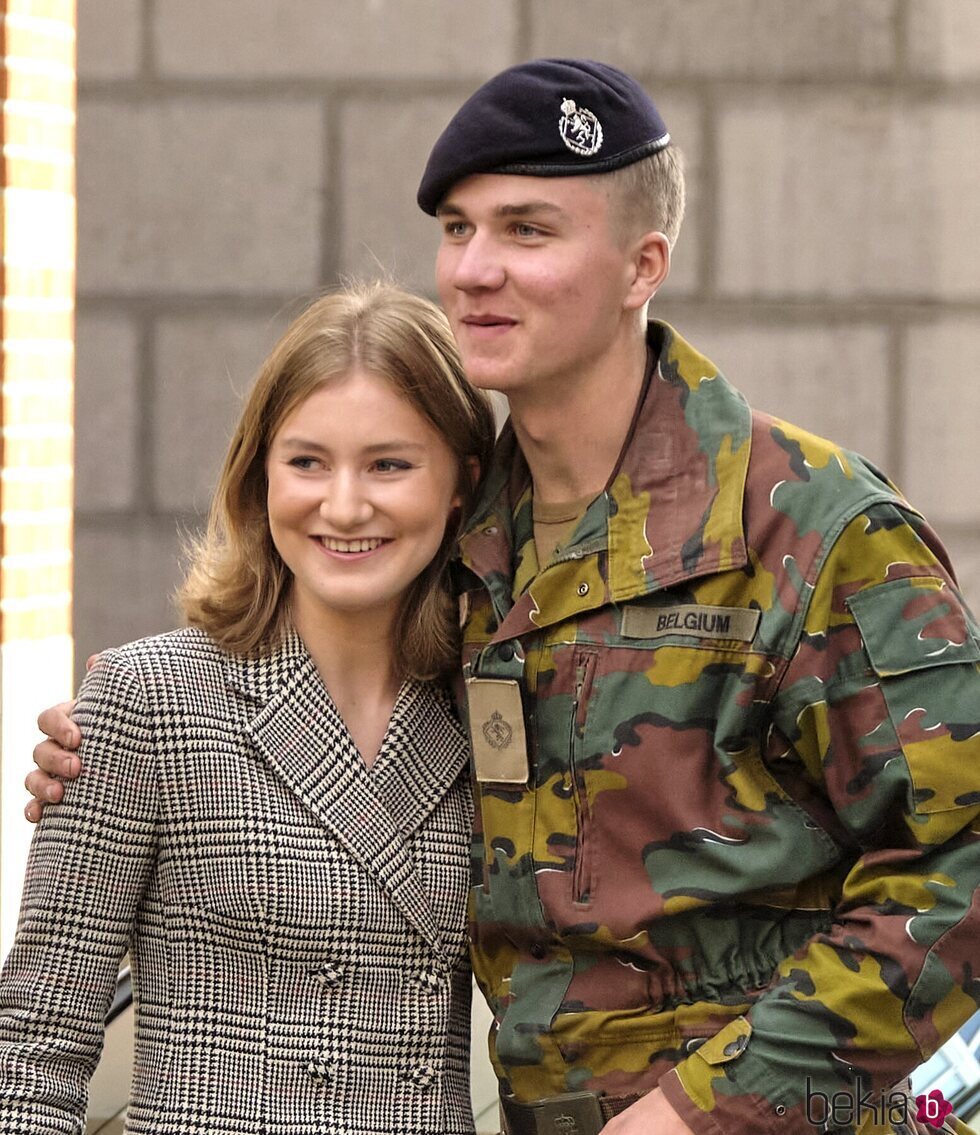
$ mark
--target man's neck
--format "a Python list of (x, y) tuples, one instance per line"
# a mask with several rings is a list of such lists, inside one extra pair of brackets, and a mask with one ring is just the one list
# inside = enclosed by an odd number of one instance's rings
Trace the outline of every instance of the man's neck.
[(647, 362), (645, 341), (637, 341), (633, 350), (614, 364), (594, 371), (545, 399), (513, 398), (510, 405), (513, 428), (531, 473), (535, 499), (544, 504), (563, 503), (597, 495), (606, 487), (622, 450), (643, 386)]

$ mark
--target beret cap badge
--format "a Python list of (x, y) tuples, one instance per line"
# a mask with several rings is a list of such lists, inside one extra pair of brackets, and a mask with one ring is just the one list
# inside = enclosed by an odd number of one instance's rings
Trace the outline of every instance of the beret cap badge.
[(603, 138), (602, 126), (592, 111), (584, 107), (578, 107), (573, 99), (565, 98), (561, 104), (562, 115), (559, 120), (559, 129), (562, 140), (570, 151), (584, 157), (589, 157), (597, 153), (602, 146)]

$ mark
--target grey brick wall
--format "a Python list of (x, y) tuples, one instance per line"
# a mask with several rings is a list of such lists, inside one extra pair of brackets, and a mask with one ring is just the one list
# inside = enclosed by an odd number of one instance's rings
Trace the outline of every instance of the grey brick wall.
[(79, 237), (76, 635), (78, 654), (174, 624), (168, 596), (179, 576), (179, 531), (198, 524), (241, 392), (299, 298), (348, 274), (371, 274), (382, 265), (416, 288), (430, 292), (435, 228), (414, 206), (414, 190), (427, 149), (461, 99), (493, 71), (536, 54), (583, 54), (619, 63), (647, 82), (690, 161), (690, 210), (670, 281), (654, 307), (698, 343), (758, 405), (863, 450), (890, 471), (950, 545), (968, 596), (980, 607), (980, 519), (976, 503), (978, 389), (972, 372), (980, 349), (980, 51), (980, 5), (974, 0), (509, 0), (470, 6), (454, 0), (79, 0)]

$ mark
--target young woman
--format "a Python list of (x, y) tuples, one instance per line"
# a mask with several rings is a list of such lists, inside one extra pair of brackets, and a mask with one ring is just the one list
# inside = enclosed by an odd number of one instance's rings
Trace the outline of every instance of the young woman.
[(494, 438), (491, 410), (462, 377), (448, 325), (431, 303), (382, 285), (322, 297), (293, 322), (263, 366), (232, 440), (203, 538), (180, 595), (187, 628), (105, 652), (86, 679), (77, 704), (84, 774), (43, 819), (31, 850), (20, 927), (0, 982), (0, 1132), (79, 1132), (121, 956), (130, 950), (136, 995), (136, 1059), (126, 1131), (148, 1135), (312, 1135), (316, 1132), (409, 1135), (472, 1131), (468, 1071), (470, 982), (464, 928), (470, 818), (467, 746), (443, 680), (457, 660), (457, 612), (447, 577), (455, 536)]

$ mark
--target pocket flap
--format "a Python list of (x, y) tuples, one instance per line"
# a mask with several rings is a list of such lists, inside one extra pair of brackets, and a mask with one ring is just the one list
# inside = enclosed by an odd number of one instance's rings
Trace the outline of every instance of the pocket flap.
[(873, 668), (879, 676), (884, 677), (939, 665), (980, 661), (980, 647), (975, 639), (972, 621), (953, 588), (942, 579), (932, 576), (917, 576), (894, 580), (854, 594), (845, 601), (856, 622)]
[(747, 1049), (752, 1030), (751, 1023), (744, 1017), (740, 1016), (733, 1020), (698, 1047), (694, 1055), (701, 1058), (711, 1065), (724, 1064), (738, 1058)]

